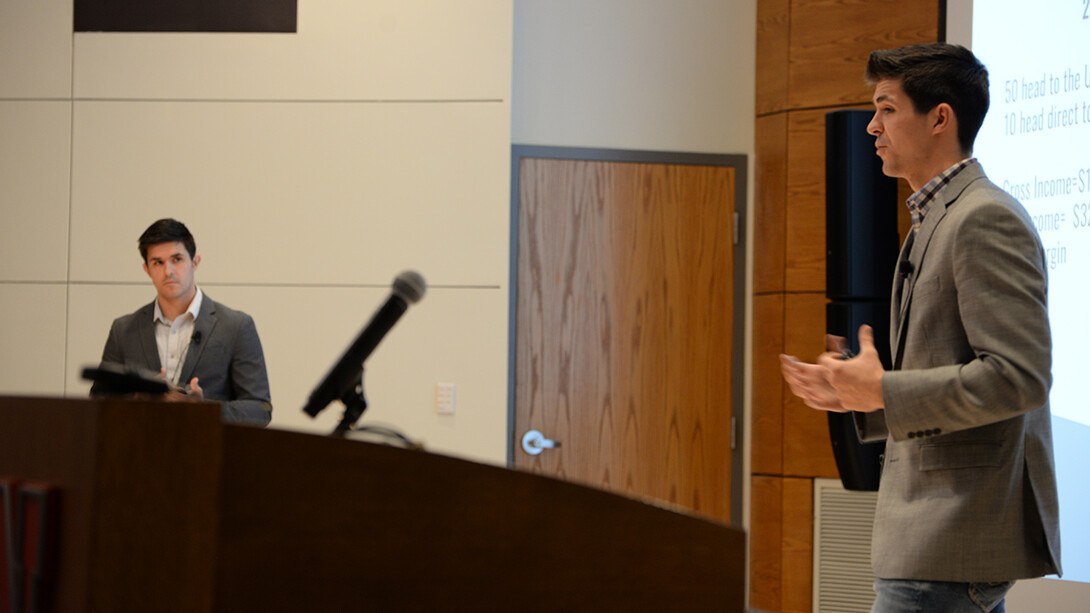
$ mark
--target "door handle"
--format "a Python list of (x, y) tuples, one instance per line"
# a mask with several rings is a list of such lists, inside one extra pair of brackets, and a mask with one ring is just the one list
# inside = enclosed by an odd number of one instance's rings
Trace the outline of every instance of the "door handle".
[(539, 431), (535, 430), (530, 430), (523, 435), (522, 440), (522, 447), (527, 454), (532, 455), (537, 455), (546, 449), (556, 448), (561, 446), (561, 442), (548, 439)]

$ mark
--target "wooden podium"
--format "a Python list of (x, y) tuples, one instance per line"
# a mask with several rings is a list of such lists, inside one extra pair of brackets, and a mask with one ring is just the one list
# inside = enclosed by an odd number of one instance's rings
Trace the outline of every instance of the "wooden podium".
[(54, 581), (55, 612), (136, 612), (513, 611), (743, 611), (744, 598), (744, 535), (734, 528), (608, 493), (545, 477), (423, 452), (305, 434), (220, 424), (217, 406), (133, 401), (0, 397), (0, 477), (47, 482), (60, 492), (58, 564)]

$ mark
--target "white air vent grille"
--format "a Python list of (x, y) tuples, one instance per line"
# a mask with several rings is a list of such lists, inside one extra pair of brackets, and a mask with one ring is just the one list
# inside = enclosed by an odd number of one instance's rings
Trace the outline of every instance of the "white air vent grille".
[(873, 585), (874, 577), (870, 562), (871, 535), (877, 493), (845, 490), (839, 480), (816, 479), (814, 483), (815, 509), (814, 534), (814, 579), (813, 612), (818, 613), (869, 613), (874, 599)]

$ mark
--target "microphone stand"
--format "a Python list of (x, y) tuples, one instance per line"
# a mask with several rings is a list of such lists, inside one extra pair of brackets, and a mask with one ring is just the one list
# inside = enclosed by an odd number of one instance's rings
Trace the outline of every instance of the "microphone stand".
[(345, 437), (346, 433), (351, 430), (368, 406), (363, 387), (363, 366), (353, 384), (340, 399), (345, 406), (345, 410), (341, 420), (333, 432), (331, 436)]

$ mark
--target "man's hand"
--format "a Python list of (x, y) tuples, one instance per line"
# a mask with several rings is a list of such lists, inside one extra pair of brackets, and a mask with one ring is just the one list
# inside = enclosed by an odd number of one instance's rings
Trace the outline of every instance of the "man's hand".
[[(169, 402), (204, 402), (203, 391), (199, 385), (199, 379), (195, 377), (189, 382), (188, 391), (168, 383), (172, 389), (162, 396), (162, 400)], [(165, 369), (161, 369), (160, 376), (165, 379)]]
[(203, 391), (198, 382), (198, 378), (194, 377), (190, 382), (189, 387), (190, 388), (186, 398), (190, 402), (204, 402)]
[(824, 369), (826, 382), (833, 392), (843, 410), (861, 412), (871, 412), (884, 408), (884, 400), (882, 394), (882, 378), (884, 370), (873, 340), (873, 331), (870, 326), (862, 325), (858, 332), (860, 351), (859, 355), (846, 360), (842, 351), (828, 351), (818, 357), (818, 366)]
[(169, 381), (165, 372), (165, 368), (161, 368), (158, 376), (168, 384), (168, 391), (160, 397), (161, 400), (169, 402), (181, 402), (186, 400), (185, 391)]
[(815, 365), (802, 362), (795, 357), (781, 354), (781, 371), (792, 392), (808, 406), (815, 409), (836, 412), (871, 412), (883, 408), (881, 380), (884, 371), (873, 341), (873, 330), (865, 325), (859, 329), (860, 355), (848, 359), (845, 338), (831, 335), (826, 335), (826, 352), (820, 355)]
[[(814, 409), (837, 412), (845, 411), (836, 395), (836, 391), (829, 382), (827, 370), (820, 365), (805, 363), (792, 356), (780, 354), (781, 371), (792, 392), (801, 399), (808, 406)], [(843, 346), (843, 339), (838, 337), (826, 336), (827, 349), (831, 351)]]

